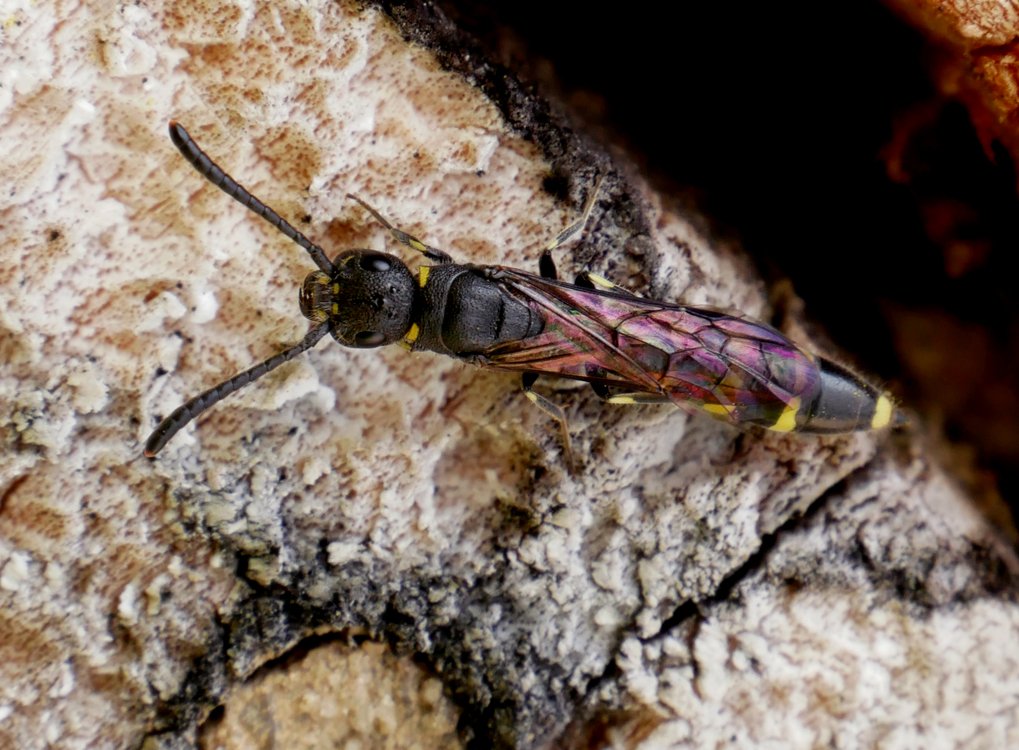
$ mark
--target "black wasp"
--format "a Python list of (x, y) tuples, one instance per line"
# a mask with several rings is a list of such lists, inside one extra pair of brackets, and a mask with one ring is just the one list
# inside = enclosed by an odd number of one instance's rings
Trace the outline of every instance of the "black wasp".
[(300, 309), (313, 325), (301, 342), (189, 400), (160, 422), (145, 444), (145, 455), (152, 458), (185, 425), (210, 406), (317, 344), (328, 332), (344, 347), (371, 348), (401, 341), (408, 349), (439, 352), (479, 366), (521, 371), (525, 395), (561, 424), (568, 453), (569, 441), (563, 410), (531, 388), (540, 374), (588, 381), (598, 396), (612, 403), (671, 402), (683, 408), (698, 410), (738, 426), (757, 426), (784, 432), (832, 433), (883, 428), (899, 419), (890, 396), (847, 369), (803, 350), (767, 324), (710, 310), (641, 298), (588, 271), (580, 274), (573, 285), (559, 280), (551, 252), (583, 229), (597, 197), (596, 185), (580, 219), (559, 233), (540, 253), (538, 275), (508, 267), (455, 263), (449, 255), (396, 228), (360, 198), (352, 195), (398, 242), (421, 253), (432, 264), (420, 266), (415, 274), (395, 255), (364, 249), (342, 251), (331, 261), (322, 250), (223, 171), (200, 149), (180, 123), (169, 123), (171, 141), (200, 174), (304, 248), (320, 270), (309, 273), (299, 294)]

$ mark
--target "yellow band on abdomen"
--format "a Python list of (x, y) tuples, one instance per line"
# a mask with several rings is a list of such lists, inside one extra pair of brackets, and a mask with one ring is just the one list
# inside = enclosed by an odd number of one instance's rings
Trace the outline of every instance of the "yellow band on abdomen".
[(780, 432), (789, 432), (795, 430), (797, 426), (796, 421), (796, 417), (800, 409), (801, 403), (799, 398), (795, 397), (789, 403), (775, 422), (769, 429)]
[(890, 424), (893, 411), (893, 405), (891, 400), (888, 396), (883, 394), (877, 400), (870, 426), (875, 430), (884, 428)]

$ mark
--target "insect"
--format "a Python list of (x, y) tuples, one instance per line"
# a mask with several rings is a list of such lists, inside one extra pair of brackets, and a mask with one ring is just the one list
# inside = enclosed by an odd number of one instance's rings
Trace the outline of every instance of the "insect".
[(189, 400), (163, 419), (148, 439), (143, 453), (153, 458), (181, 428), (217, 402), (316, 345), (327, 333), (345, 347), (368, 348), (399, 342), (411, 350), (435, 351), (478, 366), (520, 371), (525, 395), (560, 424), (569, 461), (569, 438), (563, 409), (532, 388), (540, 374), (587, 381), (599, 397), (611, 403), (669, 402), (741, 426), (757, 426), (781, 432), (833, 433), (884, 428), (898, 418), (891, 396), (829, 359), (809, 354), (767, 324), (718, 312), (639, 297), (590, 272), (582, 272), (572, 284), (559, 280), (551, 252), (582, 231), (597, 199), (596, 185), (579, 220), (563, 229), (540, 253), (537, 274), (503, 266), (463, 264), (390, 224), (380, 213), (356, 196), (347, 194), (371, 214), (396, 241), (422, 254), (429, 263), (412, 273), (401, 259), (391, 254), (363, 249), (345, 250), (330, 261), (325, 252), (229, 176), (203, 152), (179, 123), (169, 122), (171, 141), (200, 174), (305, 249), (319, 268), (306, 277), (299, 295), (300, 309), (312, 326), (301, 342)]

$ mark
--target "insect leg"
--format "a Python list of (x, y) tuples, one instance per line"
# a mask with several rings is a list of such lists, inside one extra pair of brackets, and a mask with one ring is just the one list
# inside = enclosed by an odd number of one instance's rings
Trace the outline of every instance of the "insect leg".
[(605, 402), (617, 404), (645, 404), (670, 402), (669, 397), (664, 394), (638, 391), (634, 392), (612, 387), (600, 382), (591, 382), (590, 384), (596, 395)]
[(551, 252), (564, 244), (575, 235), (582, 232), (588, 220), (596, 202), (604, 177), (599, 177), (585, 205), (580, 218), (563, 229), (543, 250), (539, 259), (539, 270), (543, 277), (553, 279), (557, 278), (554, 262), (551, 257)]
[(559, 423), (561, 430), (566, 462), (572, 473), (575, 466), (566, 416), (562, 408), (532, 389), (539, 376), (536, 372), (524, 372), (522, 376), (522, 388), (526, 397), (540, 409)]
[(558, 280), (558, 274), (556, 266), (550, 252), (546, 249), (542, 253), (539, 259), (539, 272), (541, 277), (552, 280)]
[(610, 291), (634, 297), (640, 296), (631, 291), (615, 284), (609, 280), (599, 275), (589, 271), (583, 271), (575, 277), (575, 285), (590, 289), (598, 289), (604, 291)]
[(395, 240), (421, 253), (427, 258), (440, 264), (444, 264), (452, 262), (451, 256), (445, 252), (427, 245), (415, 237), (395, 227), (388, 221), (375, 209), (356, 195), (348, 193), (347, 197), (355, 201), (368, 211), (381, 225), (387, 229)]

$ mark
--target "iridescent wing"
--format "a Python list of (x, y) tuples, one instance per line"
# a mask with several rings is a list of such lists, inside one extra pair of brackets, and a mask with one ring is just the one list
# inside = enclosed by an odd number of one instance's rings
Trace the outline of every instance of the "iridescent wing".
[(492, 276), (539, 313), (546, 322), (542, 334), (497, 346), (484, 354), (488, 364), (501, 369), (532, 371), (605, 384), (611, 391), (656, 396), (688, 409), (692, 407), (737, 425), (758, 425), (772, 429), (789, 430), (797, 428), (797, 415), (807, 414), (821, 392), (821, 376), (816, 361), (771, 326), (713, 311), (652, 301), (614, 290), (590, 289), (503, 267), (495, 267)]

